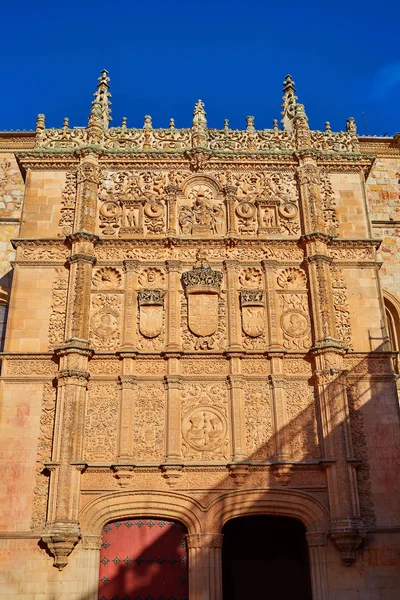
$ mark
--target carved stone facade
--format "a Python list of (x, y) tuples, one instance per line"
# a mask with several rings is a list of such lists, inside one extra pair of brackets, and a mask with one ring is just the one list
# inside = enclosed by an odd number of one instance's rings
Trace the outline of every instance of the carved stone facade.
[[(14, 232), (14, 275), (2, 366), (4, 487), (0, 548), (4, 550), (6, 575), (22, 555), (44, 598), (52, 598), (54, 587), (72, 598), (96, 599), (101, 528), (111, 519), (152, 517), (180, 520), (188, 530), (189, 600), (200, 600), (205, 585), (210, 598), (221, 600), (221, 530), (227, 519), (248, 514), (271, 514), (297, 518), (306, 526), (314, 600), (345, 597), (350, 587), (369, 597), (376, 577), (392, 577), (383, 548), (399, 548), (398, 463), (396, 452), (399, 430), (396, 390), (396, 354), (388, 344), (378, 253), (380, 242), (373, 237), (366, 203), (377, 152), (384, 167), (386, 152), (400, 164), (400, 146), (397, 138), (374, 142), (357, 137), (354, 120), (348, 119), (345, 132), (310, 131), (303, 104), (298, 104), (290, 75), (284, 82), (283, 129), (257, 130), (251, 116), (244, 131), (208, 128), (203, 102), (196, 103), (191, 128), (154, 129), (148, 116), (142, 129), (109, 126), (108, 75), (102, 72), (87, 128), (46, 129), (43, 114), (22, 148), (10, 137), (0, 139), (8, 154), (0, 165), (0, 195), (22, 219), (19, 237)], [(33, 595), (20, 574), (4, 587), (4, 594), (17, 593), (22, 600)], [(54, 572), (48, 557), (51, 553), (59, 573)], [(395, 267), (387, 265), (385, 277), (390, 278)], [(394, 299), (399, 289), (388, 289)]]

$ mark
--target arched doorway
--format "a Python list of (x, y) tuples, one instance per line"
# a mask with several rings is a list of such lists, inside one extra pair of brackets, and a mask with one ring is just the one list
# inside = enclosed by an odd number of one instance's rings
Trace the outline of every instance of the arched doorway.
[(104, 526), (102, 533), (98, 599), (103, 600), (124, 600), (167, 599), (188, 600), (188, 584), (186, 539), (187, 529), (179, 522), (163, 519), (137, 518), (111, 522)]
[(223, 577), (223, 600), (247, 600), (247, 598), (279, 598), (279, 600), (312, 600), (308, 551), (304, 525), (291, 517), (262, 516), (236, 517), (226, 523), (222, 531), (224, 535), (222, 551)]

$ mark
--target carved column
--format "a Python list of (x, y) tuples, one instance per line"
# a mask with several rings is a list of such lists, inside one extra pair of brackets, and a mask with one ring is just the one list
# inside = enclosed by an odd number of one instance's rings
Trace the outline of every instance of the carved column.
[(180, 292), (180, 271), (181, 265), (180, 261), (174, 260), (170, 260), (166, 262), (169, 277), (168, 290), (168, 301), (167, 299), (168, 314), (167, 350), (177, 351), (181, 349), (180, 332), (181, 295)]
[[(247, 456), (246, 445), (244, 401), (244, 377), (240, 375), (234, 375), (230, 374), (228, 378), (230, 393), (232, 428), (232, 458), (233, 462), (239, 462), (245, 460)], [(230, 359), (235, 360), (239, 359)]]
[(177, 193), (179, 188), (174, 185), (168, 185), (164, 188), (167, 195), (168, 220), (167, 227), (167, 236), (175, 236), (177, 233)]
[(133, 429), (134, 415), (135, 389), (137, 385), (137, 378), (133, 376), (119, 376), (120, 392), (119, 428), (118, 435), (118, 451), (117, 453), (119, 462), (128, 462), (133, 460)]
[(277, 310), (276, 304), (277, 300), (277, 295), (275, 289), (275, 273), (277, 266), (277, 261), (263, 260), (262, 263), (265, 275), (266, 301), (266, 308), (268, 324), (268, 332), (269, 348), (274, 349), (281, 348), (278, 339)]
[(224, 263), (227, 275), (227, 295), (228, 317), (227, 322), (228, 328), (229, 344), (228, 349), (229, 351), (240, 350), (242, 349), (241, 338), (241, 328), (239, 306), (238, 302), (239, 296), (237, 286), (237, 274), (239, 263), (237, 260), (226, 260)]
[(189, 596), (190, 600), (222, 600), (222, 569), (221, 554), (223, 534), (215, 533), (204, 533), (200, 534), (193, 534), (187, 535), (188, 558), (189, 568)]
[(71, 234), (68, 239), (72, 244), (71, 255), (69, 259), (70, 267), (70, 273), (67, 302), (66, 321), (66, 330), (65, 337), (67, 341), (78, 340), (87, 344), (89, 339), (90, 305), (90, 294), (92, 274), (92, 268), (95, 263), (94, 247), (98, 239), (97, 236), (83, 232)]
[(77, 173), (77, 198), (75, 214), (74, 232), (82, 231), (94, 233), (96, 224), (97, 199), (99, 179), (98, 157), (94, 152), (90, 152), (82, 156)]
[(57, 377), (58, 385), (52, 460), (48, 467), (51, 473), (50, 480), (48, 512), (45, 533), (41, 538), (47, 543), (49, 550), (54, 554), (54, 564), (61, 570), (67, 563), (67, 558), (73, 548), (80, 538), (80, 529), (78, 520), (80, 492), (80, 473), (83, 467), (83, 436), (87, 383), (89, 376), (88, 372), (80, 368), (87, 360), (87, 350), (66, 349), (61, 359), (61, 368)]
[(228, 219), (228, 225), (227, 236), (236, 236), (237, 234), (236, 222), (235, 213), (235, 205), (237, 200), (236, 195), (237, 187), (228, 185), (224, 187), (224, 192), (226, 200), (227, 205)]
[(343, 562), (347, 565), (352, 564), (356, 557), (356, 552), (366, 534), (360, 518), (357, 483), (353, 460), (352, 440), (349, 425), (349, 413), (346, 392), (346, 375), (342, 368), (342, 353), (336, 349), (328, 348), (316, 353), (315, 359), (316, 365), (316, 378), (323, 433), (324, 453), (326, 460), (327, 478), (331, 519), (330, 536), (335, 542), (342, 555)]
[[(276, 450), (275, 461), (283, 463), (290, 463), (292, 460), (290, 445), (289, 426), (289, 420), (287, 412), (285, 387), (287, 386), (287, 379), (283, 372), (283, 364), (284, 354), (279, 353), (271, 355), (271, 373), (270, 380), (272, 391), (274, 418), (275, 440), (275, 446)], [(279, 472), (275, 473), (280, 476)]]
[(136, 346), (136, 330), (137, 308), (137, 296), (136, 292), (137, 282), (137, 274), (139, 269), (139, 265), (138, 261), (132, 260), (124, 260), (124, 270), (126, 274), (126, 283), (125, 306), (123, 330), (123, 348), (135, 350)]
[(327, 569), (325, 553), (326, 541), (327, 543), (325, 532), (310, 532), (306, 534), (309, 552), (311, 580), (313, 600), (328, 600), (329, 596), (328, 590)]
[(300, 188), (300, 192), (303, 226), (303, 230), (306, 234), (319, 232), (320, 233), (325, 233), (325, 225), (323, 215), (323, 211), (320, 176), (320, 172), (312, 150), (304, 150), (296, 154), (299, 161), (299, 166), (297, 171)]

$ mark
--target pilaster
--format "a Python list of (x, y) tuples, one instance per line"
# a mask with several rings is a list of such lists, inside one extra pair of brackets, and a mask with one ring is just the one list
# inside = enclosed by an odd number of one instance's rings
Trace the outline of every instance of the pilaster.
[[(235, 462), (239, 462), (245, 460), (247, 456), (246, 447), (245, 422), (244, 402), (244, 376), (236, 374), (232, 374), (228, 376), (228, 380), (230, 393), (231, 415), (232, 431), (232, 460)], [(234, 361), (238, 359), (230, 359)]]
[[(291, 463), (292, 459), (290, 448), (289, 427), (289, 420), (287, 411), (285, 390), (287, 383), (287, 377), (284, 375), (283, 366), (284, 353), (280, 354), (274, 354), (271, 358), (271, 369), (270, 382), (272, 390), (274, 422), (275, 440), (275, 459), (277, 463)], [(275, 474), (280, 477), (279, 470)]]
[(222, 600), (222, 567), (221, 554), (223, 534), (217, 533), (201, 533), (187, 535), (187, 539), (189, 570), (189, 596), (190, 600)]
[(83, 153), (77, 172), (77, 195), (74, 228), (74, 232), (84, 231), (95, 234), (98, 189), (99, 179), (99, 175), (98, 154), (91, 152)]
[(238, 234), (236, 224), (235, 211), (235, 207), (237, 199), (236, 195), (237, 187), (229, 185), (224, 187), (224, 193), (226, 200), (227, 205), (228, 221), (228, 225), (227, 236), (235, 236)]
[(241, 328), (239, 306), (239, 296), (237, 286), (237, 274), (239, 266), (239, 261), (235, 260), (225, 260), (224, 265), (226, 271), (227, 285), (227, 300), (228, 318), (227, 322), (228, 332), (228, 351), (242, 350), (241, 337)]
[(136, 291), (137, 287), (137, 279), (139, 268), (139, 262), (134, 260), (124, 260), (124, 271), (126, 274), (125, 299), (125, 305), (123, 331), (123, 348), (128, 349), (135, 350), (136, 346), (136, 326), (137, 304), (137, 295)]
[(168, 185), (164, 188), (167, 195), (167, 207), (168, 215), (167, 232), (167, 236), (175, 236), (177, 233), (177, 199), (178, 187), (174, 185)]
[(165, 385), (167, 392), (167, 406), (166, 429), (166, 462), (174, 464), (181, 461), (181, 399), (180, 395), (181, 385), (181, 377), (178, 375), (167, 375), (165, 378)]
[(269, 349), (281, 349), (280, 343), (279, 345), (277, 319), (277, 308), (276, 304), (277, 300), (277, 295), (275, 289), (275, 274), (277, 267), (277, 261), (263, 260), (262, 264), (264, 271), (266, 294), (266, 310), (268, 325), (268, 331)]
[(180, 333), (180, 317), (181, 309), (180, 286), (180, 281), (181, 263), (177, 260), (168, 260), (166, 264), (169, 278), (167, 308), (168, 317), (167, 340), (166, 339), (167, 350), (178, 351), (181, 349)]

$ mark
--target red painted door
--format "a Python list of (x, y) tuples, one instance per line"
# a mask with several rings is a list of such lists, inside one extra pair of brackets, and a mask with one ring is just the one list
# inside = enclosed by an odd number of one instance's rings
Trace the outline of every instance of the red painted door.
[(103, 530), (100, 563), (99, 600), (187, 600), (188, 594), (186, 535), (186, 528), (178, 522), (153, 519), (128, 519), (107, 524)]

